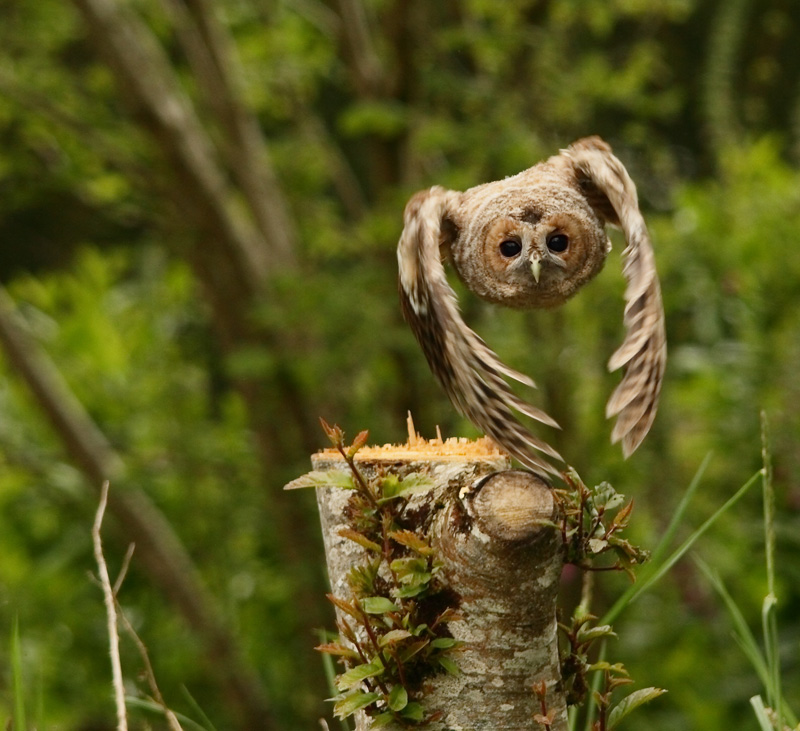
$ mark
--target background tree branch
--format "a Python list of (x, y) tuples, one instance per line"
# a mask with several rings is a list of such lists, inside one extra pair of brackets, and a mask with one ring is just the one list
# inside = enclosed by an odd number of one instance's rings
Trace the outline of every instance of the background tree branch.
[(122, 534), (120, 544), (135, 543), (137, 556), (151, 581), (168, 597), (197, 635), (204, 649), (209, 670), (217, 677), (246, 728), (275, 728), (266, 692), (257, 675), (248, 664), (183, 544), (163, 514), (143, 491), (133, 486), (126, 477), (124, 463), (70, 389), (46, 354), (15, 321), (15, 308), (6, 290), (0, 286), (0, 340), (10, 363), (29, 388), (71, 458), (81, 471), (97, 497), (105, 481), (113, 483), (115, 487), (108, 496), (108, 506)]
[(205, 0), (162, 0), (173, 18), (177, 35), (192, 67), (206, 104), (213, 111), (222, 134), (221, 149), (230, 174), (240, 187), (265, 246), (271, 251), (275, 266), (284, 271), (296, 265), (296, 248), (298, 236), (281, 187), (271, 163), (266, 142), (255, 117), (242, 101), (243, 82), (235, 45), (227, 29), (220, 21), (215, 6)]

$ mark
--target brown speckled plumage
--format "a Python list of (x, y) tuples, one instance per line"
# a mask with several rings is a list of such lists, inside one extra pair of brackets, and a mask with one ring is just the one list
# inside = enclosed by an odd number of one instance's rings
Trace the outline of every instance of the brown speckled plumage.
[(666, 359), (666, 344), (662, 302), (651, 242), (638, 206), (636, 188), (623, 166), (600, 137), (581, 139), (559, 154), (505, 180), (480, 185), (461, 193), (436, 186), (413, 196), (405, 209), (405, 224), (398, 248), (401, 302), (405, 316), (420, 343), (432, 370), (459, 411), (521, 462), (538, 473), (556, 472), (546, 457), (561, 459), (560, 454), (518, 422), (515, 411), (551, 426), (558, 426), (547, 414), (516, 397), (505, 380), (509, 378), (533, 387), (532, 380), (504, 365), (495, 354), (462, 320), (454, 293), (445, 276), (443, 258), (448, 258), (470, 291), (491, 302), (517, 308), (549, 308), (561, 305), (599, 272), (611, 247), (603, 226), (618, 225), (625, 235), (625, 341), (609, 360), (609, 369), (625, 368), (623, 378), (607, 404), (607, 417), (617, 416), (611, 440), (621, 441), (625, 457), (634, 451), (645, 437), (655, 416)]

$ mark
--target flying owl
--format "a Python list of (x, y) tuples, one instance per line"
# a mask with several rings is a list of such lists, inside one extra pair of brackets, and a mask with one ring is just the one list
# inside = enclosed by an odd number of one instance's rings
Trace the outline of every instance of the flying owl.
[(626, 281), (624, 319), (626, 338), (607, 364), (610, 370), (624, 368), (624, 376), (607, 403), (606, 416), (618, 418), (612, 432), (612, 442), (621, 441), (624, 455), (629, 457), (647, 434), (655, 417), (666, 360), (666, 343), (663, 307), (651, 241), (638, 205), (635, 184), (608, 144), (597, 136), (579, 140), (562, 152), (512, 177), (459, 192), (436, 186), (413, 195), (405, 209), (403, 231), (398, 245), (399, 287), (403, 312), (423, 350), (430, 367), (457, 409), (523, 464), (538, 473), (558, 473), (547, 458), (563, 459), (552, 447), (521, 425), (515, 411), (553, 427), (559, 427), (551, 417), (514, 394), (506, 378), (534, 387), (533, 380), (507, 366), (461, 318), (454, 291), (446, 279), (443, 259), (449, 259), (462, 281), (473, 293), (490, 302), (516, 308), (551, 308), (563, 304), (600, 271), (611, 248), (604, 225), (619, 226), (625, 235), (624, 270)]

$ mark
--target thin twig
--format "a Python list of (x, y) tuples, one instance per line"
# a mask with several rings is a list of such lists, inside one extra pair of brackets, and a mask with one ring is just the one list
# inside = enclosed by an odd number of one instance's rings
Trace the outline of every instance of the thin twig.
[(100, 531), (107, 502), (109, 483), (105, 481), (102, 487), (100, 499), (92, 531), (95, 559), (98, 566), (98, 572), (104, 596), (104, 601), (106, 609), (113, 683), (117, 718), (117, 731), (128, 731), (125, 702), (125, 694), (119, 650), (119, 642), (116, 609), (114, 595), (109, 577), (108, 570), (103, 554), (102, 543)]
[[(124, 613), (116, 597), (128, 572), (135, 546), (132, 542), (126, 552), (118, 577), (110, 590), (113, 607), (114, 626), (112, 632), (111, 621), (109, 619), (109, 635), (117, 638), (117, 620), (121, 621), (124, 627), (136, 644), (145, 667), (145, 675), (153, 697), (161, 707), (172, 731), (183, 731), (176, 717), (166, 704), (156, 682), (154, 673), (147, 649)], [(108, 612), (108, 594), (110, 583), (108, 572), (103, 556), (100, 538), (100, 527), (107, 500), (108, 488), (108, 480), (103, 485), (100, 504), (93, 531), (95, 553), (100, 571), (100, 584), (103, 589)], [(119, 703), (121, 698), (124, 712), (124, 687), (120, 696), (121, 685), (117, 684), (115, 673), (115, 692), (119, 718)], [(121, 679), (118, 640), (112, 646), (112, 667), (116, 656), (116, 663), (120, 668), (120, 681)]]
[(160, 705), (167, 721), (169, 728), (173, 731), (182, 731), (182, 728), (175, 715), (168, 707), (161, 693), (156, 681), (154, 672), (146, 645), (140, 638), (122, 610), (117, 606), (119, 616), (125, 629), (129, 634), (136, 645), (143, 663), (145, 667), (144, 674), (154, 700)]
[(120, 588), (127, 574), (136, 544), (131, 543), (128, 547), (119, 573), (113, 587), (113, 594), (116, 599)]

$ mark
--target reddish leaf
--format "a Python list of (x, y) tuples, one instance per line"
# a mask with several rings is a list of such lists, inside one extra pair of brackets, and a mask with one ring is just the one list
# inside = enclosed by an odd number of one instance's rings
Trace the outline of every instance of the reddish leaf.
[(338, 531), (339, 535), (352, 541), (371, 551), (378, 553), (382, 552), (381, 546), (360, 533), (350, 528), (343, 528)]
[(337, 656), (355, 659), (360, 659), (358, 655), (354, 650), (339, 643), (327, 643), (316, 646), (314, 649), (320, 652)]
[(366, 444), (369, 434), (368, 430), (362, 430), (355, 438), (347, 451), (348, 458), (352, 459), (359, 450)]
[(357, 619), (360, 619), (360, 614), (355, 606), (350, 602), (348, 602), (337, 597), (332, 594), (326, 594), (327, 598), (339, 609), (349, 615)]

